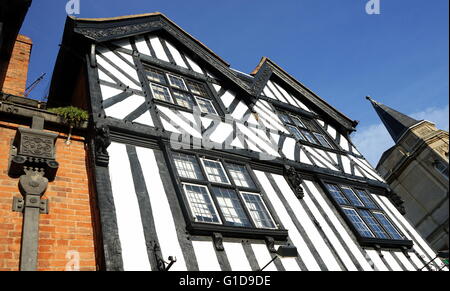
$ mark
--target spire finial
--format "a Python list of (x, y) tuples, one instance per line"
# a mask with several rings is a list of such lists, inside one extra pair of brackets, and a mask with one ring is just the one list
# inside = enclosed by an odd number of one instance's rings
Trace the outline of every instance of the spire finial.
[(399, 138), (412, 126), (420, 122), (387, 106), (374, 100), (369, 96), (365, 98), (370, 101), (372, 105), (395, 142), (398, 142)]

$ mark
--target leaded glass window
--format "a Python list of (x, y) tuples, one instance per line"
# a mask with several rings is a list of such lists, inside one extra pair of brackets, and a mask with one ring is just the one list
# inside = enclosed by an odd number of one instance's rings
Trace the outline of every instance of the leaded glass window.
[(219, 183), (229, 184), (230, 183), (226, 173), (221, 162), (204, 159), (202, 159), (203, 164), (209, 181)]
[(201, 222), (216, 223), (220, 224), (221, 222), (216, 209), (214, 205), (210, 195), (207, 187), (199, 185), (187, 184), (183, 184), (184, 189), (190, 205), (191, 210), (194, 216), (195, 221)]
[(154, 98), (164, 101), (173, 103), (172, 99), (171, 94), (168, 88), (167, 87), (151, 83), (151, 87)]
[(183, 79), (184, 78), (179, 77), (169, 74), (167, 74), (170, 85), (175, 88), (187, 91), (187, 88)]
[(218, 224), (228, 226), (250, 229), (259, 229), (274, 230), (278, 228), (265, 202), (263, 195), (257, 185), (255, 178), (249, 166), (238, 162), (230, 162), (223, 159), (213, 159), (182, 151), (170, 152), (173, 167), (177, 175), (185, 201), (194, 222)]
[(352, 223), (358, 232), (364, 237), (374, 238), (375, 237), (372, 232), (368, 227), (366, 224), (358, 214), (356, 210), (355, 209), (347, 208), (343, 208), (343, 210), (345, 214)]
[(270, 215), (259, 194), (250, 193), (242, 192), (242, 195), (246, 204), (255, 223), (258, 228), (264, 228), (271, 229), (276, 228), (274, 223)]
[(364, 206), (364, 205), (359, 198), (351, 188), (347, 187), (341, 187), (342, 191), (344, 192), (346, 196), (354, 206)]
[(348, 199), (343, 195), (337, 185), (327, 184), (327, 187), (329, 192), (333, 197), (340, 205), (348, 205), (349, 203)]
[(177, 104), (181, 106), (185, 107), (192, 110), (195, 105), (195, 103), (192, 96), (188, 93), (180, 91), (174, 90), (173, 93), (173, 95), (175, 99)]
[(152, 68), (151, 68), (147, 70), (147, 76), (149, 80), (163, 84), (166, 84), (166, 81), (163, 73), (159, 71)]
[(214, 186), (213, 191), (217, 198), (219, 206), (226, 221), (228, 223), (233, 226), (251, 227), (251, 224), (243, 208), (239, 198), (235, 190), (223, 188), (215, 187)]
[(217, 111), (215, 109), (213, 104), (211, 100), (195, 96), (195, 98), (200, 109), (200, 110), (202, 113), (215, 114), (217, 115)]
[(181, 76), (177, 76), (161, 70), (150, 67), (146, 67), (146, 75), (150, 82), (150, 87), (154, 99), (158, 101), (163, 101), (165, 106), (180, 106), (190, 110), (194, 110), (194, 107), (198, 107), (201, 113), (218, 115), (214, 99), (208, 92), (206, 85)]
[(334, 148), (331, 141), (327, 138), (325, 134), (315, 125), (313, 120), (309, 120), (305, 118), (284, 112), (280, 112), (278, 116), (292, 135), (299, 141), (322, 146), (328, 148)]
[(204, 97), (207, 97), (208, 95), (203, 84), (198, 83), (190, 81), (186, 81), (188, 87), (193, 94)]
[(379, 239), (385, 241), (400, 241), (398, 240), (408, 241), (405, 237), (382, 210), (372, 197), (371, 192), (362, 188), (345, 185), (341, 185), (332, 183), (324, 183), (325, 186), (331, 198), (334, 200), (353, 227), (359, 234), (363, 238)]
[(255, 188), (255, 185), (250, 175), (245, 166), (233, 164), (229, 164), (228, 167), (229, 172), (235, 184), (238, 186), (249, 188)]
[(404, 239), (404, 236), (400, 234), (400, 233), (390, 220), (387, 218), (385, 214), (378, 212), (373, 212), (374, 215), (385, 229), (386, 229), (389, 234), (393, 239), (402, 240)]
[(373, 209), (379, 209), (379, 208), (375, 203), (370, 197), (368, 193), (364, 190), (358, 189), (356, 189), (357, 194), (367, 207)]
[(380, 225), (368, 210), (360, 210), (359, 212), (364, 220), (370, 227), (374, 232), (376, 236), (376, 237), (384, 239), (389, 239), (389, 237)]
[(180, 153), (174, 153), (173, 156), (174, 162), (179, 176), (186, 178), (192, 179), (203, 180), (204, 178), (199, 165), (195, 157), (195, 156), (188, 155)]

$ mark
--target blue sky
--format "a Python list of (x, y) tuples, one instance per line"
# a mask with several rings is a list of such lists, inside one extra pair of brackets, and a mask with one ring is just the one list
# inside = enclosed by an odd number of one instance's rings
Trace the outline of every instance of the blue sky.
[[(296, 78), (349, 117), (361, 121), (355, 141), (371, 162), (375, 163), (381, 153), (390, 145), (376, 114), (364, 97), (368, 95), (406, 114), (413, 114), (437, 123), (439, 127), (448, 130), (448, 101), (449, 91), (448, 0), (381, 0), (381, 15), (369, 15), (365, 13), (366, 0), (284, 0), (280, 1), (258, 0), (239, 0), (219, 1), (207, 0), (173, 1), (129, 0), (81, 0), (81, 14), (77, 17), (107, 17), (160, 11), (204, 43), (238, 70), (249, 72), (256, 66), (262, 56), (268, 56)], [(66, 0), (34, 0), (21, 32), (34, 40), (29, 76), (29, 84), (45, 71), (48, 77), (33, 91), (33, 98), (40, 99), (46, 94), (63, 31), (66, 14), (65, 10)], [(369, 137), (374, 138), (374, 144), (370, 143)]]

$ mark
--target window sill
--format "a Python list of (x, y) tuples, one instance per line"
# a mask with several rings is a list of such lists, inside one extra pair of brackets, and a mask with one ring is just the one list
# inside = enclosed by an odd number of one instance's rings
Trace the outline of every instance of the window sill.
[(398, 248), (400, 249), (406, 247), (407, 249), (411, 249), (414, 245), (413, 241), (409, 240), (392, 240), (373, 238), (365, 238), (361, 237), (357, 239), (361, 245), (367, 247), (372, 247), (379, 246), (383, 248)]
[(235, 227), (220, 225), (201, 223), (191, 222), (187, 227), (188, 232), (192, 235), (200, 235), (211, 236), (215, 233), (219, 233), (226, 237), (238, 238), (255, 239), (261, 239), (263, 240), (267, 237), (271, 237), (278, 241), (286, 241), (288, 237), (288, 231), (279, 229), (259, 229), (249, 228)]

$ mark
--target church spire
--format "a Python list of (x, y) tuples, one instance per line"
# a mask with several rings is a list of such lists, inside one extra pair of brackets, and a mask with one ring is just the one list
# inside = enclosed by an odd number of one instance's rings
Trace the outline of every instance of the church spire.
[(420, 122), (420, 121), (414, 119), (391, 108), (372, 99), (371, 97), (367, 96), (366, 99), (370, 101), (385, 126), (396, 144), (402, 135), (411, 127), (416, 124)]

